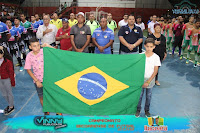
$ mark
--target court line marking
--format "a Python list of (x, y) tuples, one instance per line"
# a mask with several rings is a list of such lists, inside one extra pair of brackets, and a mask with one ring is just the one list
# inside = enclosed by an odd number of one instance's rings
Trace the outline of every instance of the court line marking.
[[(27, 101), (22, 107), (13, 117), (14, 118), (19, 114), (28, 103), (31, 99), (36, 93), (36, 90)], [(7, 125), (3, 128), (2, 132), (5, 133), (6, 133), (7, 129), (8, 131), (8, 126)]]

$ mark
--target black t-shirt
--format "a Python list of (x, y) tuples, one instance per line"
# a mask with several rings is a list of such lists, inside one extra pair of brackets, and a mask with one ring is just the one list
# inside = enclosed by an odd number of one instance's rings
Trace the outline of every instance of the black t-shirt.
[[(118, 36), (122, 36), (128, 43), (133, 44), (139, 40), (139, 39), (143, 38), (143, 33), (140, 27), (139, 27), (135, 25), (134, 24), (134, 28), (131, 30), (127, 24), (126, 26), (122, 26), (119, 31), (118, 34)], [(127, 53), (133, 52), (137, 52), (138, 51), (138, 47), (135, 48), (131, 51), (124, 45), (120, 42), (120, 50)]]
[(160, 38), (157, 38), (152, 34), (147, 37), (149, 38), (153, 38), (155, 40), (160, 41), (162, 42), (158, 45), (156, 45), (155, 49), (152, 51), (155, 53), (160, 57), (161, 61), (162, 61), (166, 52), (166, 40), (165, 36), (164, 36), (161, 34)]

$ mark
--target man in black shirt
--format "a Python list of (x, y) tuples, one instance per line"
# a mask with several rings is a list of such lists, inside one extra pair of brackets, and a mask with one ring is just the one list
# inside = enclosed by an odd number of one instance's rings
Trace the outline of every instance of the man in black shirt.
[(120, 48), (121, 54), (136, 54), (140, 53), (138, 51), (138, 47), (143, 41), (143, 34), (141, 28), (136, 26), (135, 23), (135, 17), (132, 15), (131, 14), (128, 18), (128, 25), (124, 26), (121, 27), (118, 34), (120, 42)]

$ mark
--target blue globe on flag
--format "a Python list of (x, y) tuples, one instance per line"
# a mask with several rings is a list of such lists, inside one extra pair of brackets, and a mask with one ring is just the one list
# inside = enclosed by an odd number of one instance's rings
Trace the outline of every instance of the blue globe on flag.
[(107, 83), (104, 77), (101, 75), (97, 73), (88, 73), (82, 76), (81, 77), (78, 81), (78, 90), (79, 92), (84, 98), (92, 100), (97, 99), (103, 96), (104, 92), (105, 93), (107, 89)]

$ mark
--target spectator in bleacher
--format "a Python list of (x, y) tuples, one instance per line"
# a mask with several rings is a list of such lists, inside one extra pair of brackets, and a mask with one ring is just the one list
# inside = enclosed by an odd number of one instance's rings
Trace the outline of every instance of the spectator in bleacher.
[(65, 9), (67, 7), (67, 3), (65, 1), (64, 6)]

